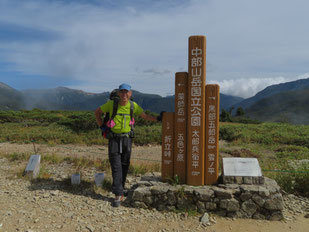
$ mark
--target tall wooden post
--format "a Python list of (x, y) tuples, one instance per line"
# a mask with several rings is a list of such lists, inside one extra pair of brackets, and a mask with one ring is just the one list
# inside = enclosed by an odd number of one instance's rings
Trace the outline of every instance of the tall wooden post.
[(206, 142), (205, 140), (206, 147), (205, 170), (205, 184), (210, 185), (216, 183), (218, 179), (219, 155), (219, 102), (220, 100), (219, 85), (214, 84), (206, 85)]
[(178, 176), (180, 183), (186, 183), (186, 168), (187, 150), (186, 152), (187, 146), (187, 95), (188, 81), (188, 72), (178, 72), (175, 76), (175, 120), (174, 133), (175, 131), (174, 138), (175, 141), (174, 146), (174, 176)]
[(189, 39), (189, 65), (188, 69), (189, 73), (188, 88), (188, 118), (187, 133), (188, 137), (187, 140), (188, 144), (187, 153), (187, 184), (192, 185), (204, 185), (204, 173), (205, 129), (205, 93), (206, 71), (206, 36), (191, 36)]
[(166, 112), (163, 114), (162, 125), (162, 165), (161, 170), (162, 180), (165, 181), (173, 178), (174, 173), (173, 172), (173, 155), (174, 135), (174, 113), (172, 112)]

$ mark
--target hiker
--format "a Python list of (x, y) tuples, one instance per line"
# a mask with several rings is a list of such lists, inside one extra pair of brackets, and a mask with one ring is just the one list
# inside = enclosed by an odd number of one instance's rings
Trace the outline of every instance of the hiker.
[[(119, 96), (119, 100), (110, 100), (96, 109), (95, 114), (97, 123), (102, 131), (102, 135), (106, 135), (109, 140), (108, 145), (108, 151), (110, 166), (111, 164), (113, 182), (112, 187), (112, 192), (116, 195), (112, 206), (116, 207), (120, 206), (122, 200), (124, 195), (126, 196), (128, 192), (124, 189), (126, 178), (130, 163), (131, 150), (132, 144), (132, 139), (134, 136), (134, 119), (133, 115), (139, 116), (145, 120), (156, 121), (161, 121), (162, 117), (162, 113), (157, 118), (144, 113), (142, 108), (136, 103), (130, 100), (132, 95), (131, 86), (128, 84), (124, 83), (119, 86), (118, 92)], [(111, 117), (108, 122), (104, 125), (102, 118), (102, 113), (107, 114), (108, 112)], [(105, 128), (107, 123), (109, 128)], [(119, 103), (114, 105), (114, 102)]]

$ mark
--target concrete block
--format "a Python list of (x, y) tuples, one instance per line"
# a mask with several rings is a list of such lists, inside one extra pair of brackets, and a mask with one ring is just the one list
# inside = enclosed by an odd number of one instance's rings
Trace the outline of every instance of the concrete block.
[(96, 173), (94, 178), (96, 179), (94, 181), (97, 187), (102, 187), (104, 179), (104, 173)]
[(37, 154), (33, 154), (35, 155), (31, 155), (25, 170), (24, 173), (24, 175), (30, 176), (32, 178), (37, 178), (38, 174), (39, 176), (40, 168), (40, 164), (41, 156)]
[(80, 174), (78, 173), (74, 174), (72, 174), (71, 179), (71, 184), (74, 185), (79, 185), (80, 183)]

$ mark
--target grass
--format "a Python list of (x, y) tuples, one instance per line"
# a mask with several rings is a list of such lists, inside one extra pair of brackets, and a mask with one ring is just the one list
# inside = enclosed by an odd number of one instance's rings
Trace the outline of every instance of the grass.
[[(0, 130), (0, 142), (29, 143), (34, 140), (37, 143), (58, 144), (79, 144), (94, 145), (92, 144), (102, 145), (107, 144), (107, 140), (102, 138), (100, 130), (99, 130), (95, 120), (94, 112), (84, 111), (48, 111), (35, 109), (30, 111), (23, 110), (19, 111), (0, 111), (0, 121), (1, 125)], [(134, 143), (141, 145), (152, 143), (161, 143), (161, 123), (153, 122), (149, 122), (137, 117), (136, 120), (136, 126)]]
[(227, 146), (223, 148), (220, 148), (220, 151), (236, 157), (254, 157), (258, 159), (264, 175), (271, 178), (275, 179), (283, 190), (290, 193), (294, 193), (309, 196), (309, 168), (309, 164), (308, 162), (302, 165), (293, 165), (296, 161), (309, 160), (309, 126), (297, 126), (289, 124), (277, 123), (247, 124), (221, 123), (220, 128), (220, 137), (225, 139), (229, 142)]
[[(99, 171), (103, 171), (110, 174), (110, 164), (108, 159), (93, 159), (86, 157), (67, 157), (54, 154), (49, 155), (47, 154), (41, 156), (41, 169), (39, 169), (43, 172), (39, 175), (46, 176), (43, 178), (47, 178), (48, 174), (45, 164), (59, 164), (65, 162), (72, 164), (75, 169), (78, 174), (82, 169), (87, 168), (95, 168)], [(149, 163), (145, 162), (133, 161), (130, 166), (129, 170), (129, 174), (134, 175), (142, 175), (148, 172), (160, 172), (160, 163)], [(5, 157), (11, 162), (15, 162), (28, 161), (31, 155), (26, 153), (18, 153), (14, 152), (16, 153), (8, 154), (0, 153), (0, 157)]]
[(129, 172), (128, 173), (132, 175), (143, 175), (147, 173), (148, 172), (160, 172), (161, 170), (161, 164), (159, 163), (154, 163), (148, 162), (150, 163), (145, 162), (141, 162), (135, 161), (133, 162), (131, 162), (131, 164), (129, 168)]
[[(220, 122), (220, 140), (228, 141), (220, 149), (220, 153), (225, 153), (234, 157), (254, 157), (258, 159), (264, 174), (265, 175), (275, 179), (285, 191), (294, 193), (309, 194), (305, 186), (309, 186), (308, 166), (295, 166), (295, 161), (309, 160), (309, 126), (301, 125), (293, 125), (285, 123), (267, 123), (251, 124)], [(23, 143), (31, 143), (46, 144), (53, 146), (60, 144), (107, 145), (107, 140), (102, 139), (100, 132), (96, 125), (93, 112), (53, 111), (31, 110), (33, 111), (0, 111), (0, 142)], [(84, 168), (93, 167), (101, 171), (110, 171), (109, 160), (92, 159), (83, 157), (63, 157), (52, 154), (46, 154), (42, 156), (42, 163), (56, 163), (67, 162), (73, 164), (77, 171)], [(161, 144), (161, 123), (147, 123), (140, 119), (137, 119), (134, 142), (136, 145), (155, 144)], [(150, 171), (160, 171), (160, 163), (144, 162), (132, 160), (132, 164), (129, 171), (130, 174), (135, 175), (143, 174)], [(30, 155), (25, 153), (19, 152), (10, 154), (5, 156), (11, 161), (17, 162), (28, 160)]]

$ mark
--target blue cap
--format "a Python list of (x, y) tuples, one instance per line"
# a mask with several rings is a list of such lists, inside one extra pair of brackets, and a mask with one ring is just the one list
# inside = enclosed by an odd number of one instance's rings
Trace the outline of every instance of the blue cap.
[(131, 90), (131, 86), (128, 84), (124, 83), (119, 86), (119, 90), (126, 90), (130, 91)]

